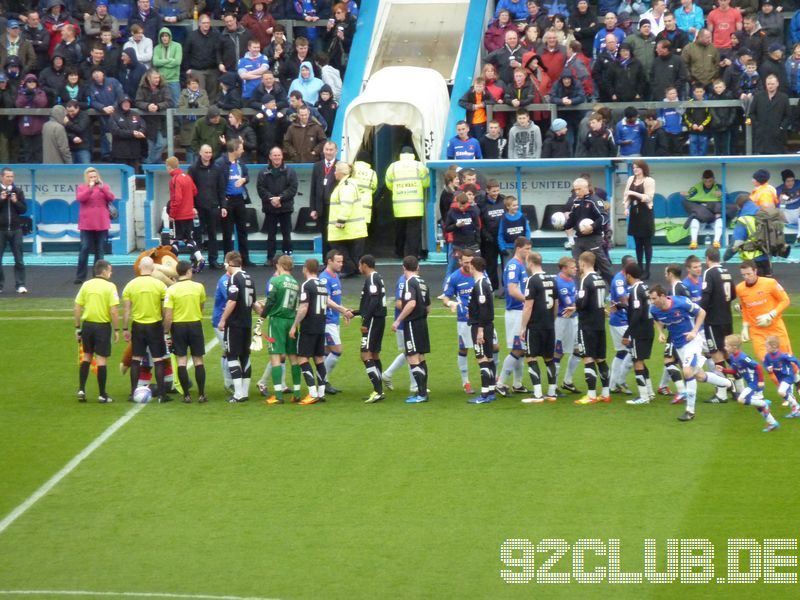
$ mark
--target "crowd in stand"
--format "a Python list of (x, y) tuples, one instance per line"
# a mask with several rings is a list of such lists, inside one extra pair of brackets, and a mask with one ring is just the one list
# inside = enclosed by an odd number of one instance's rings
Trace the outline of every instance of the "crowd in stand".
[[(52, 109), (49, 115), (0, 115), (0, 163), (88, 163), (92, 162), (161, 163), (166, 149), (166, 109), (208, 109), (205, 115), (181, 117), (176, 123), (176, 148), (184, 148), (188, 162), (193, 160), (205, 142), (212, 146), (215, 157), (221, 154), (226, 142), (239, 137), (244, 143), (245, 159), (266, 162), (271, 147), (282, 146), (290, 162), (312, 162), (320, 159), (322, 144), (331, 133), (356, 23), (359, 1), (301, 0), (198, 0), (12, 0), (0, 4), (0, 108)], [(294, 27), (294, 41), (287, 41), (286, 28), (279, 20), (306, 21), (309, 27)], [(212, 19), (222, 20), (223, 26), (213, 26)]]
[[(484, 35), (484, 68), (468, 92), (458, 102), (467, 110), (467, 133), (453, 137), (451, 158), (535, 158), (733, 154), (742, 151), (745, 126), (752, 125), (754, 154), (786, 153), (786, 137), (796, 119), (788, 98), (800, 97), (800, 12), (794, 13), (786, 29), (784, 16), (797, 8), (795, 0), (598, 0), (497, 0), (495, 14)], [(525, 110), (526, 105), (554, 103), (559, 117), (551, 120), (550, 112)], [(737, 101), (735, 106), (693, 107), (690, 102), (712, 100)], [(662, 108), (641, 112), (636, 105), (654, 101), (664, 103)], [(623, 116), (607, 109), (604, 103), (627, 103)], [(569, 110), (571, 105), (596, 102), (592, 111)]]

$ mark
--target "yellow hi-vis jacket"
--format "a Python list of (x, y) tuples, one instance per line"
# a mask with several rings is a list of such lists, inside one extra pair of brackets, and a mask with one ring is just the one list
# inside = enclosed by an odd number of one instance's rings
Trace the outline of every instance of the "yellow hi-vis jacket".
[(428, 169), (411, 154), (400, 154), (399, 159), (388, 167), (385, 180), (387, 188), (393, 192), (393, 213), (396, 218), (422, 217), (424, 213), (425, 189), (429, 186), (430, 180)]
[(375, 172), (368, 163), (361, 161), (356, 161), (353, 166), (353, 172), (350, 178), (358, 186), (361, 203), (367, 225), (371, 222), (373, 203), (373, 194), (376, 192), (378, 184), (377, 176)]
[[(332, 242), (362, 238), (367, 236), (367, 227), (360, 199), (358, 187), (350, 178), (346, 177), (338, 182), (331, 195), (328, 226), (328, 240)], [(336, 227), (336, 223), (343, 224), (343, 228)]]

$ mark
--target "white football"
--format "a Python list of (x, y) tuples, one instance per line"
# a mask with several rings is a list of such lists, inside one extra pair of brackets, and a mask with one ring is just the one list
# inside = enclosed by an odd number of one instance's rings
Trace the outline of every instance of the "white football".
[(551, 223), (554, 228), (561, 231), (564, 227), (566, 222), (566, 214), (563, 212), (554, 212), (551, 217)]
[(147, 403), (151, 400), (152, 396), (151, 390), (149, 386), (139, 386), (134, 390), (133, 397), (133, 401), (137, 403), (143, 404)]
[(582, 230), (587, 229), (591, 230), (592, 229), (594, 225), (594, 221), (592, 219), (586, 218), (580, 221), (578, 225), (579, 229), (579, 230), (584, 231)]

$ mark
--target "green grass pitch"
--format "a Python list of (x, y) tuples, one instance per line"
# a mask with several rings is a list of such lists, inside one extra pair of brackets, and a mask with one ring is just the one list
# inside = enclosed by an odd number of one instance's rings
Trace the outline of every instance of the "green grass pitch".
[[(682, 410), (660, 397), (652, 406), (628, 407), (619, 396), (610, 405), (574, 406), (571, 397), (550, 405), (521, 405), (518, 397), (483, 406), (467, 405), (455, 366), (455, 317), (437, 305), (430, 323), (434, 353), (429, 356), (431, 403), (406, 406), (407, 372), (398, 372), (387, 402), (363, 405), (371, 386), (358, 359), (357, 324), (343, 328), (345, 351), (332, 379), (344, 392), (323, 405), (266, 407), (255, 398), (255, 383), (267, 361), (265, 352), (255, 355), (252, 400), (246, 405), (225, 404), (219, 369), (219, 346), (209, 353), (209, 405), (147, 405), (57, 485), (0, 534), (0, 598), (125, 598), (153, 592), (183, 597), (332, 598), (676, 598), (797, 598), (797, 585), (752, 584), (586, 585), (507, 584), (501, 570), (523, 571), (500, 562), (503, 540), (522, 537), (537, 545), (543, 538), (620, 540), (622, 571), (643, 572), (643, 539), (657, 540), (659, 570), (666, 570), (665, 548), (668, 538), (706, 538), (716, 546), (714, 579), (727, 575), (725, 544), (729, 538), (797, 538), (797, 452), (800, 424), (781, 418), (788, 410), (773, 404), (782, 428), (771, 434), (761, 434), (762, 421), (749, 406), (698, 404), (697, 420), (683, 425), (675, 419)], [(0, 370), (0, 517), (4, 518), (133, 406), (125, 401), (128, 382), (116, 370), (122, 344), (116, 346), (108, 374), (113, 405), (76, 402), (77, 360), (68, 299), (38, 302), (26, 299), (0, 303), (0, 328), (4, 350)], [(13, 591), (113, 592), (117, 595), (31, 595)], [(571, 550), (550, 570), (570, 574), (575, 553)], [(383, 353), (386, 366), (397, 352), (393, 335), (387, 331)], [(586, 553), (586, 570), (608, 564), (608, 557)], [(650, 364), (655, 383), (661, 372), (660, 347)], [(796, 341), (799, 327), (793, 314), (786, 319)], [(90, 376), (88, 397), (96, 399), (96, 381)], [(536, 553), (537, 570), (552, 553)], [(798, 573), (796, 547), (794, 565), (777, 571)], [(472, 385), (480, 381), (471, 358)], [(768, 397), (775, 398), (773, 384), (767, 383)], [(700, 401), (711, 393), (703, 384)]]

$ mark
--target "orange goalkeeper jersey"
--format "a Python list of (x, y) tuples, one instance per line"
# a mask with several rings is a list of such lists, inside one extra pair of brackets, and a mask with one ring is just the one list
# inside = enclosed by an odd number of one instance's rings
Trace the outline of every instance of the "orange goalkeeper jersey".
[(780, 284), (775, 279), (764, 277), (759, 277), (754, 285), (748, 286), (744, 281), (736, 285), (736, 294), (741, 306), (743, 321), (751, 326), (756, 326), (756, 318), (773, 310), (780, 316), (790, 305), (790, 300), (788, 295)]

